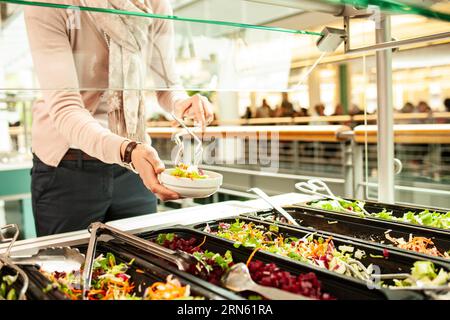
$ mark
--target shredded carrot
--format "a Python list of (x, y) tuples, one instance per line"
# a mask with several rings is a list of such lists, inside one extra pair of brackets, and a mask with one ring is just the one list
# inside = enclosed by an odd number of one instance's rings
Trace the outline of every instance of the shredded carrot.
[(391, 242), (395, 243), (397, 247), (403, 249), (439, 257), (449, 258), (449, 255), (446, 253), (441, 253), (435, 245), (432, 239), (423, 237), (415, 237), (411, 236), (408, 242), (403, 243), (398, 239), (386, 236)]
[(171, 300), (184, 297), (186, 293), (186, 288), (169, 282), (167, 283), (157, 282), (152, 285), (147, 291), (146, 295), (147, 294), (151, 300)]
[(261, 248), (255, 248), (255, 249), (249, 257), (246, 264), (247, 266), (247, 268), (250, 264), (250, 263), (256, 254), (260, 249)]
[(201, 248), (206, 242), (207, 238), (205, 235), (203, 242), (199, 245), (198, 244), (197, 248)]

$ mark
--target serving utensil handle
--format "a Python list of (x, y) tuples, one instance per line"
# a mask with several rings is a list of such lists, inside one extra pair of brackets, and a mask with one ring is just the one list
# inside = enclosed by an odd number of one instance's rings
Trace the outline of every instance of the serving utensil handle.
[[(2, 243), (9, 242), (9, 244), (4, 254), (5, 257), (9, 257), (13, 246), (18, 238), (20, 233), (18, 225), (14, 224), (10, 224), (0, 228), (0, 242)], [(6, 237), (4, 236), (7, 232), (13, 230), (13, 236), (11, 237)]]
[(274, 209), (286, 218), (292, 225), (299, 226), (299, 225), (295, 219), (285, 210), (280, 206), (272, 201), (268, 195), (260, 189), (258, 188), (253, 188), (248, 191), (255, 193), (256, 194), (263, 200), (267, 203)]
[(254, 284), (249, 287), (248, 290), (259, 294), (270, 300), (313, 300), (303, 295), (296, 294), (275, 288), (268, 287), (259, 285), (258, 284)]

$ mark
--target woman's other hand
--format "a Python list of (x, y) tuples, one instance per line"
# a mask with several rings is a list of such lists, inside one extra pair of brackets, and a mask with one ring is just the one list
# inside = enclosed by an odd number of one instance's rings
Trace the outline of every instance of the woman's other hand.
[[(197, 94), (187, 99), (178, 101), (175, 104), (174, 110), (175, 116), (180, 119), (188, 118), (193, 119), (196, 126), (201, 126), (203, 130), (214, 120), (213, 108), (211, 104), (207, 98), (199, 94)], [(178, 126), (177, 122), (173, 122), (174, 126)]]
[[(156, 150), (150, 146), (145, 144), (140, 144), (132, 151), (132, 161), (134, 168), (135, 168), (147, 189), (154, 193), (157, 197), (163, 201), (176, 200), (180, 198), (178, 194), (162, 186), (157, 176), (165, 170), (165, 165), (161, 160)], [(127, 144), (123, 144), (121, 152), (124, 154)]]

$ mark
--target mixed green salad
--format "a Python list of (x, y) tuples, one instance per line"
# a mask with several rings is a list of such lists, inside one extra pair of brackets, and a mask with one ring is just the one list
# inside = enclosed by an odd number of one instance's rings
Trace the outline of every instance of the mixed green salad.
[[(183, 286), (177, 279), (169, 275), (165, 282), (156, 282), (152, 284), (145, 290), (144, 294), (137, 294), (137, 291), (131, 277), (127, 272), (134, 262), (124, 263), (117, 263), (115, 257), (111, 252), (105, 255), (101, 255), (96, 258), (94, 263), (91, 287), (87, 294), (88, 300), (190, 300), (196, 298), (191, 296), (190, 290), (190, 286)], [(65, 294), (70, 300), (82, 300), (82, 293), (81, 276), (82, 270), (69, 273), (63, 272), (46, 273), (41, 271), (52, 283), (43, 291), (48, 292), (55, 289), (59, 290)], [(139, 274), (145, 271), (137, 270)]]
[(185, 178), (193, 180), (201, 180), (209, 178), (207, 177), (209, 176), (205, 175), (203, 171), (195, 166), (189, 166), (184, 164), (180, 164), (171, 171), (171, 175), (180, 178)]
[[(227, 251), (223, 254), (202, 249), (206, 242), (206, 237), (202, 240), (194, 237), (187, 239), (173, 233), (167, 234), (159, 234), (155, 242), (173, 250), (180, 250), (193, 255), (198, 262), (191, 265), (187, 272), (199, 277), (214, 285), (222, 286), (222, 278), (236, 262), (233, 258), (231, 251)], [(254, 258), (257, 251), (255, 251), (248, 257), (247, 264), (251, 276), (254, 281), (260, 285), (279, 289), (293, 293), (303, 295), (313, 299), (322, 300), (332, 300), (335, 298), (324, 291), (320, 282), (315, 273), (312, 272), (308, 273), (295, 275), (279, 267), (274, 263), (265, 263)], [(252, 295), (248, 292), (242, 295), (250, 300), (259, 300), (263, 299), (260, 295)], [(206, 268), (207, 273), (201, 272), (202, 268)]]
[[(450, 212), (444, 213), (435, 212), (430, 210), (425, 210), (418, 212), (411, 211), (404, 213), (402, 217), (393, 216), (393, 212), (386, 210), (376, 213), (371, 213), (370, 217), (397, 222), (401, 222), (437, 228), (444, 229), (450, 229)], [(311, 207), (329, 211), (333, 211), (347, 213), (346, 209), (362, 217), (366, 216), (360, 207), (364, 207), (365, 203), (361, 201), (333, 200), (319, 200), (308, 205)]]
[[(371, 280), (376, 268), (373, 264), (365, 265), (362, 262), (368, 255), (372, 258), (377, 258), (384, 259), (389, 258), (389, 252), (384, 250), (383, 255), (377, 256), (367, 253), (350, 245), (344, 245), (336, 246), (331, 237), (327, 239), (313, 234), (300, 238), (286, 236), (279, 232), (279, 228), (274, 224), (269, 227), (251, 222), (237, 220), (233, 223), (220, 223), (217, 229), (212, 230), (208, 225), (204, 231), (235, 242), (235, 247), (241, 246), (258, 249), (324, 268), (334, 272), (362, 280), (366, 281)], [(421, 272), (419, 268), (428, 261), (419, 261), (414, 265), (415, 268), (409, 279), (411, 280)], [(443, 270), (435, 271), (437, 275), (441, 274), (437, 281), (445, 279), (445, 283), (449, 281), (448, 274)], [(394, 281), (394, 285), (408, 286), (407, 282)], [(427, 275), (433, 275), (430, 271)], [(446, 277), (442, 276), (446, 273)]]
[(367, 268), (359, 261), (366, 256), (366, 253), (351, 246), (342, 246), (336, 247), (332, 237), (326, 239), (322, 237), (318, 237), (312, 234), (300, 239), (295, 237), (286, 237), (278, 231), (280, 230), (275, 224), (268, 228), (263, 225), (258, 225), (252, 222), (248, 223), (244, 221), (237, 220), (233, 224), (220, 223), (218, 229), (213, 232), (208, 226), (205, 231), (235, 242), (234, 247), (243, 246), (249, 248), (258, 248), (261, 250), (288, 257), (294, 260), (311, 264), (322, 267), (334, 272), (364, 280), (370, 277)]
[(16, 276), (8, 275), (1, 276), (0, 281), (0, 301), (1, 299), (8, 300), (16, 300), (18, 299), (18, 295), (15, 288), (13, 287), (15, 283), (16, 283), (18, 278), (18, 274), (14, 275)]
[(446, 286), (450, 281), (450, 273), (445, 271), (444, 269), (437, 269), (434, 264), (430, 261), (417, 261), (414, 265), (411, 270), (411, 275), (409, 278), (402, 280), (394, 280), (395, 286), (400, 287), (408, 287), (420, 285), (425, 287), (434, 286)]

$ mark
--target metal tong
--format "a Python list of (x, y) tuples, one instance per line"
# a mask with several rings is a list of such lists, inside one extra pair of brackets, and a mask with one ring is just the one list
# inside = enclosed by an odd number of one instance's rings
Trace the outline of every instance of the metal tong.
[(5, 253), (0, 255), (0, 270), (7, 267), (15, 271), (22, 279), (22, 287), (19, 292), (18, 299), (21, 300), (26, 300), (26, 293), (28, 289), (29, 283), (29, 279), (25, 272), (16, 266), (13, 261), (9, 258), (11, 250), (19, 235), (19, 229), (17, 225), (13, 224), (0, 228), (0, 244), (9, 243), (9, 245)]
[(181, 139), (181, 137), (186, 135), (187, 132), (193, 139), (198, 144), (195, 148), (194, 157), (192, 162), (194, 166), (198, 166), (202, 162), (203, 154), (203, 148), (202, 141), (182, 120), (177, 117), (172, 113), (171, 114), (172, 118), (182, 127), (186, 132), (183, 132), (176, 134), (174, 139), (176, 144), (178, 148), (175, 160), (175, 165), (181, 165), (184, 152), (184, 145)]
[[(168, 249), (150, 241), (145, 240), (102, 223), (94, 223), (90, 226), (89, 230), (91, 234), (90, 238), (84, 266), (82, 284), (83, 282), (83, 299), (87, 301), (87, 293), (90, 287), (92, 279), (93, 267), (98, 239), (101, 234), (106, 234), (146, 252), (150, 253), (171, 263), (175, 264), (180, 271), (188, 271), (191, 266), (199, 266), (199, 261), (194, 256), (179, 250), (176, 251)], [(202, 268), (200, 263), (201, 271), (209, 272), (206, 268)]]
[[(322, 180), (318, 179), (311, 179), (310, 181), (297, 183), (294, 187), (301, 192), (306, 194), (315, 195), (336, 200), (339, 207), (343, 211), (354, 215), (356, 213), (343, 207), (340, 203), (341, 201), (348, 202), (345, 199), (335, 196), (328, 186)], [(357, 202), (355, 203), (358, 207), (365, 215), (369, 216), (373, 215)]]
[(285, 210), (280, 206), (273, 202), (272, 200), (265, 192), (258, 188), (253, 188), (248, 191), (254, 193), (267, 203), (276, 211), (286, 218), (291, 224), (295, 226), (299, 226), (299, 223)]

